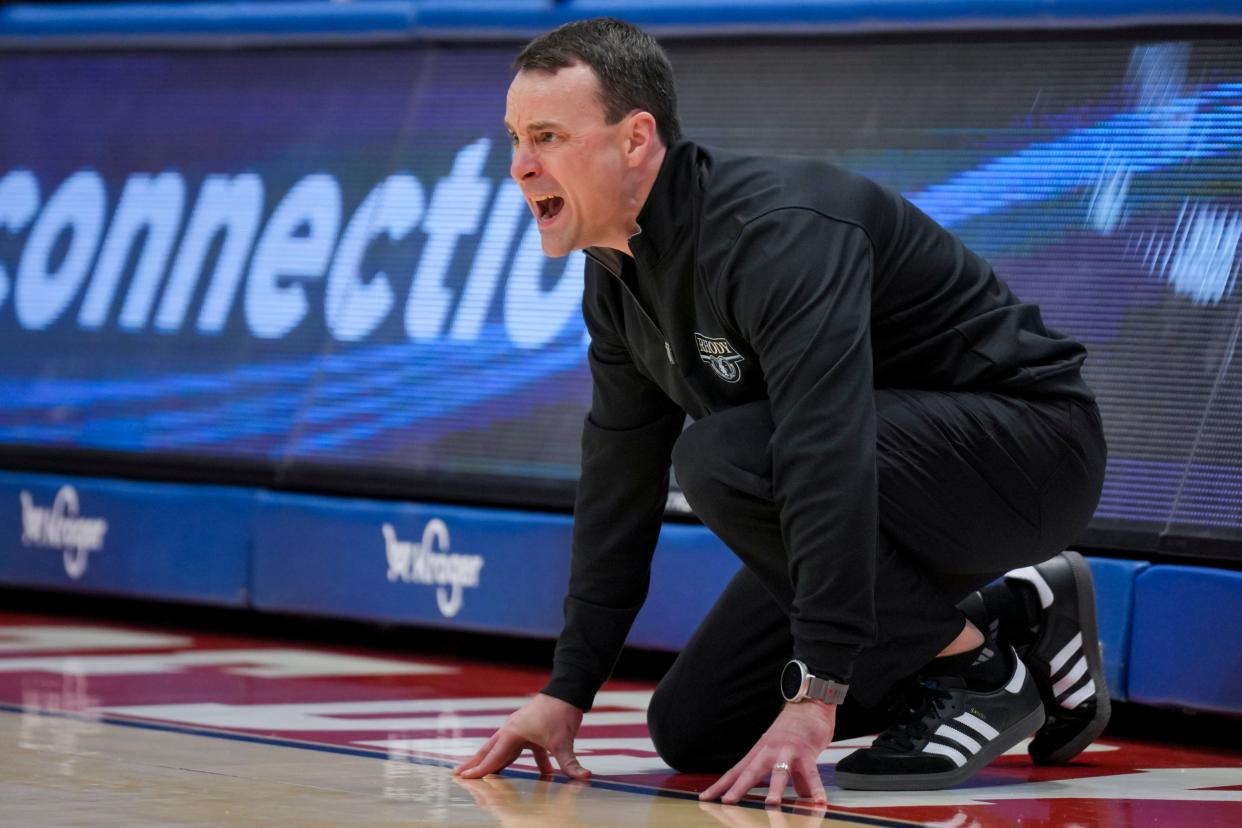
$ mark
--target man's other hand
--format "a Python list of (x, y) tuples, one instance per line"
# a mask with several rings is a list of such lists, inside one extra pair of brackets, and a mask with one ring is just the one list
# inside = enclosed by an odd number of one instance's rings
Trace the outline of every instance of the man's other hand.
[(575, 779), (585, 780), (592, 774), (578, 762), (573, 750), (574, 739), (581, 725), (583, 711), (569, 703), (541, 693), (509, 717), (501, 728), (469, 759), (454, 768), (453, 774), (465, 778), (479, 778), (507, 767), (527, 748), (531, 749), (540, 772), (549, 775), (555, 773), (550, 757), (554, 758), (562, 772)]
[(817, 760), (820, 752), (830, 744), (835, 728), (836, 706), (813, 701), (792, 704), (787, 703), (777, 718), (746, 756), (699, 797), (703, 801), (720, 800), (727, 804), (734, 804), (764, 779), (770, 776), (769, 790), (765, 801), (766, 805), (780, 805), (787, 785), (791, 782), (798, 797), (826, 805), (827, 797), (818, 771)]

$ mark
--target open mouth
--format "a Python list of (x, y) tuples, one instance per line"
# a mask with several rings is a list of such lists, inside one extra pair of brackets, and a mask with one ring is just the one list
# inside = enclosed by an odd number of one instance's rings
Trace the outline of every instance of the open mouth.
[(537, 218), (540, 223), (548, 222), (554, 219), (560, 212), (564, 205), (564, 199), (558, 196), (542, 196), (534, 199), (534, 203), (537, 213)]

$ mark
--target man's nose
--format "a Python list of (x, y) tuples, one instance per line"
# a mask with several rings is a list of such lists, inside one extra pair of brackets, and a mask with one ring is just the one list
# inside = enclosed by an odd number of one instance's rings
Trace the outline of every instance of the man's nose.
[(520, 143), (514, 150), (511, 162), (510, 171), (511, 177), (518, 182), (537, 176), (540, 170), (537, 160), (532, 152)]

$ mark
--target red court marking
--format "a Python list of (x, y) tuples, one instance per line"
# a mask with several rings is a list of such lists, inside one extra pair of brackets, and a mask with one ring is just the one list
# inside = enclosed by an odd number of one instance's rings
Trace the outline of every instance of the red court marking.
[[(96, 638), (98, 649), (53, 647), (16, 649), (15, 637), (40, 627), (108, 629), (106, 624), (0, 612), (0, 704), (123, 721), (158, 723), (189, 730), (267, 738), (449, 764), (472, 752), (520, 701), (544, 685), (545, 670), (337, 647), (313, 647), (247, 638), (125, 627), (115, 629), (183, 635), (184, 640), (161, 646), (110, 646)], [(1035, 767), (1025, 756), (1005, 756), (965, 785), (949, 791), (884, 793), (845, 792), (830, 788), (831, 812), (906, 820), (954, 828), (997, 826), (1185, 826), (1242, 825), (1242, 751), (1181, 747), (1108, 738), (1072, 765), (1058, 768)], [(648, 738), (642, 710), (651, 684), (612, 681), (579, 732), (579, 755), (600, 781), (655, 791), (700, 792), (714, 777), (673, 773), (658, 760)], [(528, 757), (514, 767), (535, 770)]]

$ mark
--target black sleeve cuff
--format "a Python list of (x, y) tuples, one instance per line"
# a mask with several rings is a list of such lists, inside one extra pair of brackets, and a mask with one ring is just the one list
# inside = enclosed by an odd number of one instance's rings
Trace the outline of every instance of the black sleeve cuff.
[(843, 684), (849, 684), (853, 674), (855, 660), (858, 653), (856, 648), (846, 647), (821, 643), (795, 642), (795, 658), (806, 664), (811, 674), (817, 677), (833, 680)]
[(593, 705), (594, 698), (599, 689), (599, 685), (586, 676), (581, 674), (576, 675), (564, 670), (559, 670), (554, 673), (549, 682), (540, 692), (568, 703), (580, 709), (584, 712), (588, 712)]

